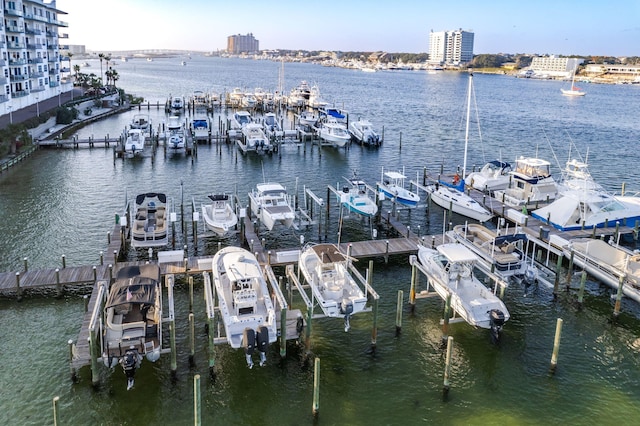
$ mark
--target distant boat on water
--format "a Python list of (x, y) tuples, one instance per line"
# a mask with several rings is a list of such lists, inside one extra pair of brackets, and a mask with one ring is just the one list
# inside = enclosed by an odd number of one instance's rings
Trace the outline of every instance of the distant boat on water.
[(572, 74), (571, 87), (570, 89), (561, 89), (562, 94), (566, 96), (585, 96), (587, 92), (585, 92), (575, 85), (575, 70), (576, 72), (575, 68)]

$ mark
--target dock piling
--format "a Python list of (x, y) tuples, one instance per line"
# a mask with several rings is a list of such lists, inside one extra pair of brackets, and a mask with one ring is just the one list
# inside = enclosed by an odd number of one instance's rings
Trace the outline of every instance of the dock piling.
[(313, 400), (312, 413), (314, 417), (317, 417), (319, 413), (319, 390), (320, 382), (319, 384), (320, 376), (320, 358), (316, 357), (314, 364), (314, 373), (313, 396)]
[(17, 299), (19, 302), (22, 298), (22, 291), (20, 285), (20, 273), (18, 272), (16, 272), (16, 289)]
[(617, 318), (620, 312), (622, 296), (623, 295), (623, 291), (624, 279), (625, 279), (624, 275), (619, 277), (618, 286), (614, 308), (614, 313), (613, 311), (614, 318)]
[(587, 278), (587, 271), (583, 270), (581, 275), (580, 286), (578, 296), (578, 301), (579, 307), (582, 307), (586, 280)]
[(194, 425), (199, 426), (202, 424), (201, 413), (201, 404), (200, 381), (200, 375), (196, 374), (194, 377)]
[(443, 318), (443, 333), (442, 338), (443, 342), (447, 340), (449, 336), (448, 335), (448, 329), (450, 316), (451, 302), (451, 294), (449, 293), (446, 298), (444, 311)]
[[(401, 333), (402, 325), (403, 295), (403, 291), (398, 289), (397, 298), (396, 323), (396, 337), (400, 335)], [(413, 269), (412, 272), (413, 274)]]
[(24, 264), (24, 272), (27, 272), (28, 270), (28, 258), (26, 257), (25, 256), (23, 260)]
[(560, 344), (563, 321), (561, 317), (557, 319), (556, 328), (554, 342), (553, 352), (552, 353), (551, 364), (550, 368), (552, 373), (556, 373), (555, 372), (557, 365), (558, 355)]
[(53, 399), (53, 414), (54, 426), (57, 426), (59, 423), (58, 404), (59, 402), (59, 396), (55, 396)]
[(190, 333), (190, 353), (188, 361), (190, 366), (193, 367), (195, 364), (195, 322), (194, 313), (190, 312), (188, 317)]
[(177, 359), (176, 346), (175, 323), (175, 319), (172, 319), (169, 324), (170, 332), (171, 359), (171, 373), (174, 378), (176, 376), (177, 368)]
[(450, 335), (447, 339), (446, 355), (445, 362), (444, 376), (443, 383), (443, 399), (447, 399), (450, 388), (450, 379), (449, 381), (451, 361), (453, 348), (453, 342), (454, 338)]
[(73, 340), (69, 338), (68, 343), (69, 352), (70, 372), (70, 376), (71, 380), (75, 383), (77, 380), (77, 374), (75, 369), (73, 365), (73, 360), (74, 356), (73, 355), (74, 351), (73, 344)]

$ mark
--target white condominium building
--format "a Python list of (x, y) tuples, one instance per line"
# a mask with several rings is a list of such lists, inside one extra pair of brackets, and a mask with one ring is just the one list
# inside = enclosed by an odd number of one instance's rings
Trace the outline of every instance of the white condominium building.
[(474, 33), (469, 31), (464, 31), (461, 29), (450, 31), (441, 31), (437, 32), (431, 31), (429, 37), (429, 63), (458, 65), (467, 63), (472, 61), (473, 57)]

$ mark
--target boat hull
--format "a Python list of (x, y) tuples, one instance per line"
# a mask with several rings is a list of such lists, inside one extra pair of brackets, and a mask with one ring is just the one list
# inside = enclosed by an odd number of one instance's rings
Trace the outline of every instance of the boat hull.
[(450, 209), (454, 212), (463, 216), (468, 217), (482, 223), (491, 219), (493, 215), (478, 203), (474, 199), (462, 192), (441, 184), (438, 188), (432, 188), (430, 195), (432, 201), (436, 204), (445, 209)]

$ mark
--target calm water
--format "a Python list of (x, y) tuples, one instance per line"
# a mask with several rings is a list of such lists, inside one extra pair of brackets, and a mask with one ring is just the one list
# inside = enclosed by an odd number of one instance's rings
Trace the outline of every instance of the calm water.
[[(371, 314), (356, 315), (349, 333), (342, 332), (341, 321), (319, 320), (313, 328), (312, 350), (321, 360), (320, 424), (633, 424), (640, 414), (640, 308), (625, 301), (618, 323), (610, 321), (613, 308), (610, 290), (590, 280), (583, 309), (577, 309), (574, 292), (554, 300), (550, 289), (542, 286), (526, 295), (517, 285), (507, 289), (506, 302), (512, 315), (499, 348), (490, 344), (488, 334), (461, 323), (451, 328), (455, 340), (450, 398), (444, 403), (441, 396), (444, 351), (440, 345), (442, 304), (440, 300), (419, 301), (415, 315), (405, 312), (402, 335), (396, 338), (394, 323), (397, 290), (408, 292), (411, 272), (405, 256), (374, 264), (374, 286), (380, 294), (377, 353), (370, 353)], [(285, 64), (284, 76), (286, 92), (303, 80), (318, 84), (325, 99), (347, 109), (352, 117), (364, 116), (385, 130), (385, 145), (377, 151), (353, 146), (349, 151), (285, 146), (277, 156), (240, 156), (232, 146), (200, 146), (197, 159), (163, 158), (114, 162), (111, 149), (40, 151), (20, 167), (0, 176), (0, 271), (20, 271), (27, 256), (30, 268), (59, 266), (64, 253), (68, 265), (96, 264), (115, 216), (128, 196), (147, 191), (165, 191), (176, 205), (205, 202), (207, 193), (220, 191), (237, 192), (245, 202), (247, 192), (263, 179), (278, 181), (301, 194), (304, 185), (325, 199), (328, 185), (336, 185), (355, 171), (371, 184), (380, 178), (381, 168), (404, 169), (412, 179), (425, 168), (436, 173), (443, 163), (449, 172), (462, 163), (466, 75), (407, 72), (368, 73), (303, 64)], [(300, 365), (300, 352), (290, 342), (287, 359), (279, 361), (277, 344), (271, 349), (269, 366), (248, 371), (241, 353), (225, 347), (217, 347), (217, 381), (208, 380), (202, 291), (197, 285), (195, 313), (198, 321), (196, 367), (188, 367), (187, 306), (185, 287), (178, 288), (176, 313), (179, 335), (178, 378), (171, 381), (168, 358), (142, 364), (134, 390), (127, 392), (123, 372), (103, 369), (100, 389), (93, 390), (88, 369), (81, 370), (81, 383), (70, 384), (66, 342), (77, 337), (84, 306), (79, 294), (59, 299), (34, 297), (21, 302), (0, 299), (0, 424), (50, 424), (52, 397), (61, 396), (60, 415), (63, 424), (192, 424), (193, 374), (202, 374), (202, 416), (205, 424), (311, 424), (313, 369)], [(469, 157), (470, 167), (498, 157), (509, 161), (519, 155), (543, 157), (562, 165), (573, 141), (583, 156), (588, 152), (595, 179), (614, 192), (625, 181), (628, 189), (639, 189), (636, 148), (640, 131), (638, 98), (640, 87), (586, 85), (587, 96), (580, 100), (560, 96), (561, 82), (528, 80), (477, 74), (474, 79), (481, 135), (472, 130)], [(226, 92), (236, 87), (276, 90), (281, 64), (272, 62), (193, 57), (185, 68), (178, 65), (181, 58), (117, 63), (121, 87), (150, 101), (164, 101), (170, 94), (188, 96), (195, 90)], [(402, 212), (403, 220), (424, 234), (441, 232), (442, 210)], [(124, 114), (81, 129), (80, 137), (119, 134), (132, 116)], [(302, 233), (307, 241), (318, 240), (317, 227), (265, 236), (268, 246), (294, 246)], [(219, 240), (209, 237), (192, 242), (189, 225), (178, 237), (178, 245), (187, 244), (190, 255), (212, 253)], [(369, 226), (353, 216), (344, 222), (342, 241), (370, 238)], [(557, 317), (565, 319), (557, 373), (551, 376), (548, 371)], [(326, 240), (336, 241), (338, 211), (334, 207)], [(163, 112), (148, 111), (157, 126), (167, 119)], [(101, 73), (97, 60), (87, 71)], [(238, 244), (233, 236), (223, 244)], [(129, 258), (144, 256), (131, 250)]]

